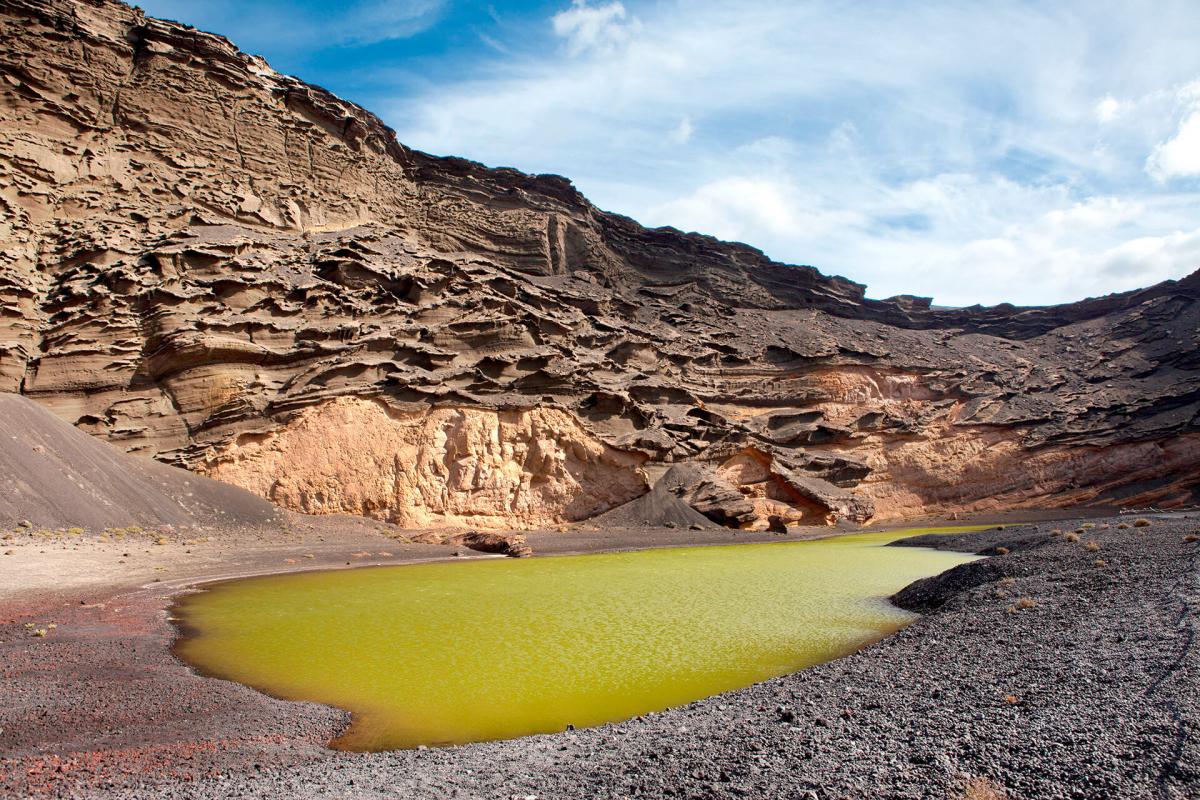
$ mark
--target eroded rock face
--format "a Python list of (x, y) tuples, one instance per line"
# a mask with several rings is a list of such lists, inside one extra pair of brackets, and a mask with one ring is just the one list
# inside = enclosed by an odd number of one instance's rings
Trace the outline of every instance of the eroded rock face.
[[(580, 518), (641, 490), (638, 459), (657, 475), (674, 465), (695, 465), (681, 494), (729, 524), (764, 528), (772, 515), (791, 525), (978, 508), (1097, 502), (1190, 502), (1200, 481), (1200, 274), (1133, 292), (1057, 307), (937, 309), (918, 298), (866, 299), (863, 286), (804, 267), (773, 263), (757, 250), (667, 228), (652, 230), (595, 208), (562, 177), (529, 175), (410, 151), (371, 113), (275, 71), (221, 38), (150, 18), (113, 0), (0, 0), (0, 390), (24, 393), (80, 427), (131, 451), (233, 480), (295, 507), (368, 513), (415, 524), (444, 520), (509, 527)], [(438, 435), (455, 418), (481, 473), (438, 472)], [(424, 464), (411, 482), (395, 460), (401, 452)], [(314, 429), (346, 445), (345, 453), (321, 448)], [(490, 431), (519, 439), (490, 442)]]
[(407, 412), (394, 411), (380, 402), (344, 396), (304, 410), (281, 428), (264, 434), (246, 436), (211, 453), (198, 469), (208, 476), (240, 486), (288, 508), (312, 514), (344, 513), (381, 518), (408, 528), (472, 525), (495, 528), (532, 528), (582, 520), (633, 500), (647, 491), (642, 454), (618, 450), (596, 439), (570, 413), (550, 408), (510, 411), (476, 408), (431, 408)]

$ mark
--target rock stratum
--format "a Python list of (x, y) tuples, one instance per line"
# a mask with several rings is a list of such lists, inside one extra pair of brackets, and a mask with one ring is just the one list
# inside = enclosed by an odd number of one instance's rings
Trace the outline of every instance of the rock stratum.
[(1054, 307), (937, 308), (920, 298), (867, 299), (864, 286), (805, 267), (774, 263), (758, 250), (668, 228), (650, 229), (594, 207), (565, 179), (427, 155), (407, 148), (372, 113), (281, 73), (221, 37), (157, 19), (112, 0), (0, 0), (0, 390), (26, 395), (82, 429), (128, 451), (233, 483), (296, 511), (361, 513), (409, 526), (533, 527), (585, 520), (654, 491), (668, 492), (712, 521), (743, 528), (883, 519), (941, 512), (1107, 503), (1176, 505), (1195, 501), (1200, 478), (1200, 274), (1133, 292)]

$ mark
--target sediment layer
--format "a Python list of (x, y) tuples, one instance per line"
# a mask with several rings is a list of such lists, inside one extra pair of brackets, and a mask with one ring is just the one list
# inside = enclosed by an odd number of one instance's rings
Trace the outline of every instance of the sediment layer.
[[(1200, 480), (1200, 276), (1064, 306), (940, 309), (919, 298), (867, 299), (864, 286), (805, 267), (775, 263), (751, 247), (666, 228), (652, 230), (594, 207), (566, 180), (410, 151), (371, 113), (271, 68), (220, 37), (149, 17), (114, 0), (0, 0), (0, 390), (25, 394), (74, 424), (129, 451), (233, 480), (294, 509), (366, 511), (410, 523), (464, 520), (501, 528), (570, 520), (611, 507), (638, 487), (627, 466), (642, 462), (652, 479), (683, 463), (695, 466), (675, 491), (711, 519), (742, 527), (888, 518), (947, 510), (1119, 502), (1190, 503)], [(271, 447), (300, 448), (296, 434), (350, 397), (376, 403), (388, 420), (520, 416), (526, 422), (496, 429), (527, 437), (534, 419), (574, 465), (534, 464), (520, 442), (497, 442), (484, 458), (493, 477), (425, 481), (414, 495), (396, 484), (362, 490), (360, 454), (300, 463), (302, 477), (289, 476)], [(456, 454), (404, 433), (385, 454), (366, 415), (345, 442), (385, 462), (415, 448), (453, 472)], [(454, 498), (465, 485), (484, 491), (470, 501)]]

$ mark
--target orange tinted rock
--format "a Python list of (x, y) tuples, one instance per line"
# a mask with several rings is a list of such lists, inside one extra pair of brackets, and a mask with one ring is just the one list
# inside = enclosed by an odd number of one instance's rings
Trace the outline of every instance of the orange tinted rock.
[(394, 411), (379, 401), (342, 397), (303, 411), (279, 430), (215, 451), (200, 469), (211, 477), (238, 485), (286, 507), (307, 513), (352, 513), (384, 519), (406, 528), (467, 525), (495, 528), (530, 528), (587, 518), (632, 500), (647, 491), (643, 455), (615, 449), (593, 436), (570, 414), (554, 408), (510, 411), (470, 408), (434, 408), (410, 412)]

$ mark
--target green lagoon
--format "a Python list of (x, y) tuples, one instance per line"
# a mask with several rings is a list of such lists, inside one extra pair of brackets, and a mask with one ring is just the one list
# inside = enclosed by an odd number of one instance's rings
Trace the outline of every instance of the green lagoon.
[(599, 724), (687, 703), (845, 655), (902, 627), (916, 617), (889, 604), (886, 597), (911, 582), (971, 560), (973, 556), (915, 548), (886, 548), (886, 542), (919, 533), (976, 530), (960, 527), (852, 535), (805, 542), (681, 548), (517, 560), (493, 559), (268, 576), (224, 582), (182, 599), (175, 610), (188, 634), (177, 643), (178, 655), (207, 674), (238, 681), (280, 698), (315, 701), (351, 710), (353, 723), (333, 746), (353, 750), (378, 750), (501, 739)]

